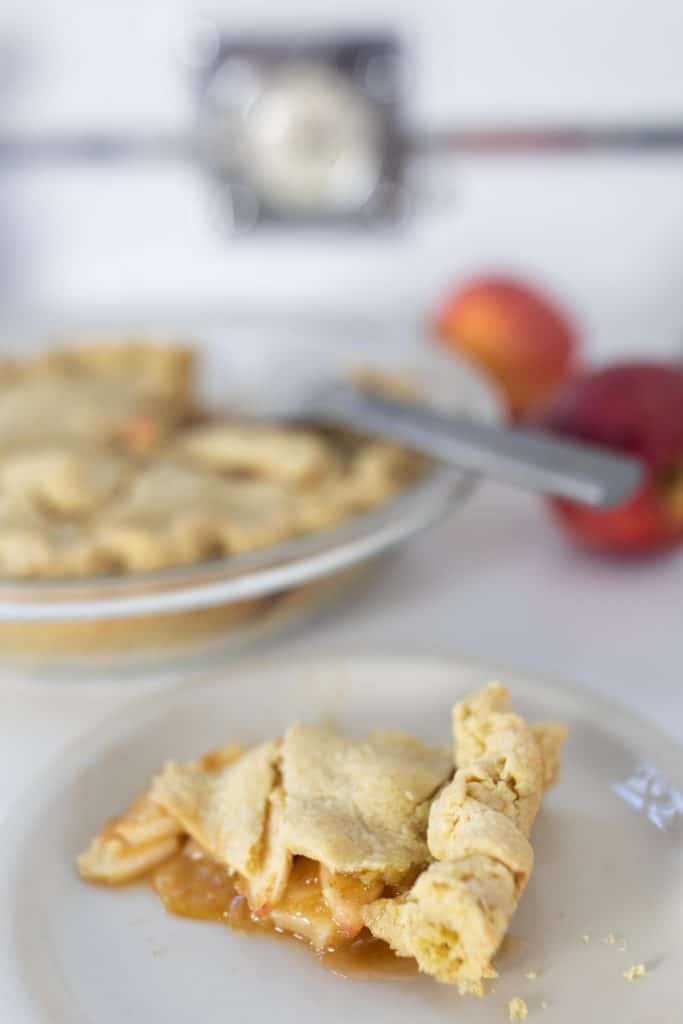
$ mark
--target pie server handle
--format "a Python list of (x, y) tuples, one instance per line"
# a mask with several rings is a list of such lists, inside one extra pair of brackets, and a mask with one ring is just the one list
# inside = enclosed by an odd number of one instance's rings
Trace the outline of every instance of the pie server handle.
[(622, 503), (636, 492), (643, 479), (643, 464), (639, 459), (615, 453), (602, 447), (559, 437), (539, 430), (484, 424), (361, 390), (353, 386), (334, 382), (322, 390), (312, 403), (312, 412), (317, 416), (351, 428), (378, 434), (461, 470), (488, 477), (523, 489), (573, 500), (596, 507), (609, 508)]

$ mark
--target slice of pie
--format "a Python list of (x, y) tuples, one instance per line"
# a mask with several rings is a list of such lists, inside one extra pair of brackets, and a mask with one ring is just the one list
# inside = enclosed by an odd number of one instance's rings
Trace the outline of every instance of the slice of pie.
[(420, 970), (465, 991), (480, 991), (482, 979), (495, 975), (491, 961), (506, 932), (531, 871), (534, 857), (528, 838), (545, 786), (556, 780), (564, 728), (554, 722), (532, 727), (510, 710), (506, 688), (493, 684), (454, 708), (456, 761), (447, 749), (429, 747), (406, 733), (377, 731), (360, 740), (342, 737), (328, 727), (294, 724), (281, 740), (267, 741), (247, 751), (231, 746), (189, 763), (168, 762), (146, 793), (103, 829), (77, 861), (82, 878), (116, 885), (147, 876), (169, 910), (190, 916), (220, 919), (233, 926), (266, 928), (305, 939), (319, 955), (334, 950), (363, 948), (367, 940), (385, 942), (399, 957), (414, 958)]

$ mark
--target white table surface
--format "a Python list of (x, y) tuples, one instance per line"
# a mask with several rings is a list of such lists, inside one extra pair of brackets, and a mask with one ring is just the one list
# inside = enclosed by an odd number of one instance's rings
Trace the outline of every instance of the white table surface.
[[(663, 558), (629, 563), (608, 561), (576, 552), (551, 525), (540, 501), (486, 484), (458, 515), (387, 560), (364, 588), (347, 595), (338, 606), (269, 645), (265, 651), (282, 650), (289, 660), (299, 654), (363, 651), (463, 654), (569, 679), (627, 705), (683, 742), (683, 633), (682, 628), (683, 550)], [(153, 687), (100, 681), (97, 685), (36, 682), (5, 671), (0, 682), (0, 817), (47, 761), (102, 719)]]

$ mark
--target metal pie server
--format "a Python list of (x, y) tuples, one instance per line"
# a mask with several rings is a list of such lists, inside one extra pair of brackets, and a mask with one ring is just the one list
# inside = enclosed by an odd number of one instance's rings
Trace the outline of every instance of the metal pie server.
[(640, 460), (594, 445), (563, 438), (539, 430), (481, 423), (355, 387), (352, 383), (334, 380), (315, 388), (305, 399), (305, 416), (380, 435), (458, 469), (487, 477), (527, 490), (569, 499), (596, 507), (609, 508), (622, 503), (636, 492), (643, 478), (644, 467)]

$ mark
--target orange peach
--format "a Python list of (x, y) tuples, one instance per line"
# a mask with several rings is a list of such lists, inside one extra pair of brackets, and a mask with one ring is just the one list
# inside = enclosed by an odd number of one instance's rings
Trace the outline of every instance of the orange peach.
[(544, 406), (571, 374), (577, 345), (576, 333), (567, 316), (551, 300), (519, 282), (505, 277), (491, 276), (477, 279), (450, 293), (442, 303), (434, 322), (436, 334), (441, 343), (461, 353), (494, 378), (507, 402), (509, 413), (515, 419), (520, 419)]

